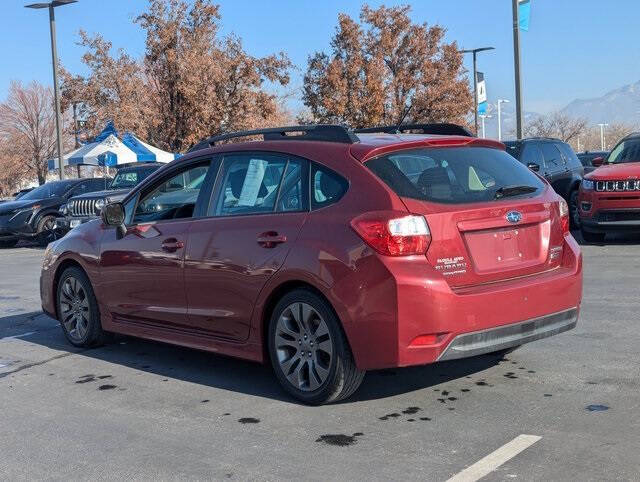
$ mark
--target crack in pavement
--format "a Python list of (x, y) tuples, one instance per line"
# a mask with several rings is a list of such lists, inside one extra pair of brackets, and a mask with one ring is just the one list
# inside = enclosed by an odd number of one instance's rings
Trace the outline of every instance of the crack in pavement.
[(49, 358), (38, 362), (29, 363), (22, 365), (11, 371), (0, 373), (0, 380), (10, 375), (27, 369), (46, 364), (47, 363), (59, 359), (73, 355), (82, 353), (89, 350), (79, 350), (81, 351), (63, 353)]

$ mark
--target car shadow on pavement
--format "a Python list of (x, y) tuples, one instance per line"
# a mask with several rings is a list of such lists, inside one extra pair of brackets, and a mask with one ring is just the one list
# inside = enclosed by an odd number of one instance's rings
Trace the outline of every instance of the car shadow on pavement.
[[(75, 348), (68, 343), (61, 330), (52, 319), (41, 313), (31, 313), (21, 316), (0, 317), (0, 337), (14, 335), (18, 326), (22, 327), (21, 331), (30, 331), (27, 335), (20, 337), (23, 341), (40, 345), (58, 351), (64, 351), (146, 372), (157, 377), (158, 384), (171, 379), (185, 381), (205, 386), (283, 401), (295, 403), (280, 387), (269, 365), (264, 365), (173, 345), (129, 337), (119, 336), (112, 342), (104, 346), (90, 349)], [(342, 403), (379, 399), (423, 389), (452, 380), (468, 377), (498, 364), (501, 355), (496, 354), (424, 366), (368, 372), (359, 390), (351, 397)], [(78, 376), (83, 375), (87, 369), (80, 362)], [(28, 319), (36, 321), (36, 327), (29, 323)], [(12, 332), (4, 335), (5, 330)]]
[(607, 246), (624, 245), (640, 245), (640, 233), (628, 232), (611, 234), (607, 236), (603, 242), (593, 243), (586, 242), (583, 238), (580, 231), (571, 231), (571, 233), (578, 243), (582, 246), (599, 246), (603, 247)]

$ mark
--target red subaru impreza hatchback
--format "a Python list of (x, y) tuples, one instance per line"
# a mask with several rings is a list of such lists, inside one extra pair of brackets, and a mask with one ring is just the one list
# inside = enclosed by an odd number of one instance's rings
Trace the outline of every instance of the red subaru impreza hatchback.
[[(279, 381), (288, 392), (304, 403), (319, 404), (346, 398), (359, 387), (366, 370), (424, 364), (504, 350), (571, 329), (577, 322), (582, 290), (582, 260), (579, 247), (570, 234), (567, 205), (546, 182), (507, 154), (499, 142), (472, 137), (459, 126), (440, 124), (349, 131), (341, 126), (302, 126), (229, 134), (204, 140), (183, 157), (155, 172), (122, 201), (103, 208), (102, 219), (83, 224), (47, 247), (40, 279), (43, 310), (59, 321), (70, 344), (87, 347), (102, 342), (110, 331), (271, 363)], [(263, 137), (260, 141), (225, 142), (242, 136)]]

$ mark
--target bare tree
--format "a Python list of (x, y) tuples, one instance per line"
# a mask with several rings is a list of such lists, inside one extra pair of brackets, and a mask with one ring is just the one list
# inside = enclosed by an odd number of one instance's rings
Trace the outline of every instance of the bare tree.
[(44, 86), (35, 81), (26, 86), (17, 81), (13, 81), (10, 86), (7, 99), (0, 104), (0, 137), (5, 148), (9, 150), (7, 157), (14, 160), (19, 159), (25, 169), (26, 174), (36, 178), (41, 185), (46, 181), (47, 167), (47, 161), (56, 156), (55, 112), (52, 89)]
[(565, 142), (570, 142), (575, 140), (587, 131), (587, 121), (583, 119), (579, 119), (573, 118), (561, 112), (555, 112), (549, 115), (538, 117), (526, 125), (524, 131), (526, 137), (550, 137), (559, 139)]

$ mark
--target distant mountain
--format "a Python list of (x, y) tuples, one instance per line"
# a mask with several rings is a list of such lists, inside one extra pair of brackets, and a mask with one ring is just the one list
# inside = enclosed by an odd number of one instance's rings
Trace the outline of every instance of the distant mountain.
[(573, 117), (586, 118), (590, 123), (595, 124), (603, 122), (610, 123), (621, 123), (637, 125), (640, 121), (640, 81), (611, 91), (600, 97), (589, 99), (577, 99), (568, 104), (562, 111), (567, 114)]

